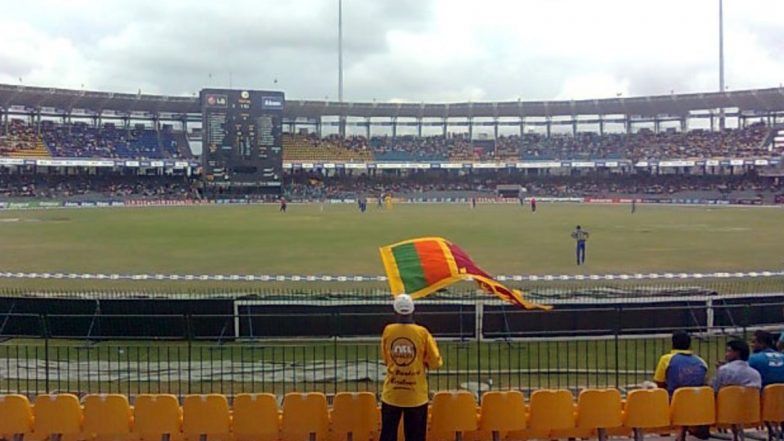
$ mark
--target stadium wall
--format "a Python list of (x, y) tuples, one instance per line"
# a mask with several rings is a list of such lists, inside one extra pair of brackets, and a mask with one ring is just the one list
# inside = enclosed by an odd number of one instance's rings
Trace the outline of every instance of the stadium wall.
[[(328, 302), (298, 303), (290, 301), (241, 300), (231, 298), (186, 300), (178, 299), (57, 299), (30, 297), (2, 297), (0, 301), (0, 337), (36, 337), (97, 340), (148, 339), (194, 340), (283, 339), (377, 338), (386, 323), (392, 320), (388, 302)], [(780, 304), (784, 302), (784, 292), (764, 295), (713, 296), (627, 303), (617, 301), (605, 303), (586, 301), (557, 305), (553, 311), (523, 311), (492, 301), (420, 301), (416, 319), (440, 338), (465, 340), (484, 339), (537, 338), (552, 336), (582, 336), (624, 334), (665, 334), (674, 329), (689, 329), (700, 332), (712, 329), (770, 325), (782, 322)]]

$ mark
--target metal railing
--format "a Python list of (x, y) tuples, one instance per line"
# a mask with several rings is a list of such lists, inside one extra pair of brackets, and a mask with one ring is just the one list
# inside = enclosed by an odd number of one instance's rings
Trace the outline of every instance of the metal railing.
[[(32, 394), (53, 392), (138, 394), (143, 393), (220, 393), (318, 391), (328, 393), (343, 391), (380, 391), (385, 373), (378, 338), (385, 322), (392, 321), (389, 314), (345, 312), (330, 315), (328, 338), (308, 337), (305, 331), (296, 339), (255, 335), (236, 336), (226, 329), (242, 321), (261, 322), (273, 315), (305, 330), (313, 316), (297, 314), (212, 315), (178, 314), (115, 315), (96, 314), (0, 314), (0, 338), (5, 339), (0, 345), (0, 391)], [(747, 303), (712, 306), (713, 321), (709, 324), (706, 311), (696, 313), (693, 305), (637, 306), (634, 314), (627, 307), (615, 306), (586, 309), (555, 308), (557, 314), (569, 314), (575, 321), (571, 330), (547, 330), (547, 323), (555, 314), (486, 309), (479, 325), (506, 320), (507, 328), (476, 326), (459, 327), (466, 315), (462, 311), (417, 312), (418, 320), (425, 323), (439, 316), (452, 323), (445, 332), (436, 331), (445, 366), (429, 373), (431, 391), (462, 388), (467, 390), (602, 387), (634, 388), (651, 379), (658, 357), (670, 349), (669, 333), (676, 328), (693, 332), (693, 349), (711, 365), (723, 356), (726, 340), (731, 336), (747, 338), (752, 330), (761, 327), (777, 329), (782, 320), (782, 302), (776, 303)], [(377, 332), (374, 337), (352, 335), (346, 324), (360, 318), (375, 321)], [(158, 329), (161, 323), (173, 331), (161, 336), (143, 332), (146, 327)], [(21, 322), (33, 327), (37, 332), (14, 333)], [(544, 324), (532, 332), (521, 325), (538, 320)], [(641, 313), (664, 322), (644, 322), (633, 318)], [(215, 322), (204, 330), (202, 320)], [(75, 329), (70, 322), (77, 321), (81, 324)]]

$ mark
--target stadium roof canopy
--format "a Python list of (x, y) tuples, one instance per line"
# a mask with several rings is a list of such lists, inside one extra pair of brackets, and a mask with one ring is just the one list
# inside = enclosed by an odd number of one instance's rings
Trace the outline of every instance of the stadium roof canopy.
[[(736, 108), (743, 112), (766, 114), (770, 112), (784, 111), (784, 87), (738, 91), (665, 95), (641, 97), (621, 97), (605, 99), (547, 101), (473, 102), (441, 104), (431, 103), (369, 103), (287, 100), (285, 106), (285, 116), (289, 118), (312, 118), (342, 116), (346, 117), (457, 118), (488, 117), (494, 118), (513, 117), (549, 117), (583, 115), (634, 115), (654, 117), (658, 115), (686, 115), (691, 111), (696, 111), (721, 108), (731, 109)], [(0, 85), (0, 107), (7, 109), (13, 106), (21, 106), (28, 109), (53, 108), (68, 112), (74, 109), (90, 110), (99, 113), (110, 111), (125, 113), (144, 112), (152, 115), (161, 113), (182, 114), (197, 114), (201, 112), (199, 98), (155, 95), (103, 92), (15, 85)]]

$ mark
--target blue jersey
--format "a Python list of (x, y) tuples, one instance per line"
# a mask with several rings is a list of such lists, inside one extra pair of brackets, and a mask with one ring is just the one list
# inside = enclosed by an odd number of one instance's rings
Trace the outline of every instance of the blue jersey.
[(777, 352), (772, 349), (765, 349), (765, 350), (752, 354), (749, 359), (749, 365), (760, 373), (763, 387), (771, 384), (784, 383), (784, 354)]
[(707, 370), (707, 365), (701, 358), (693, 354), (689, 351), (679, 350), (674, 350), (667, 354), (663, 355), (659, 360), (654, 377), (654, 381), (666, 384), (667, 391), (671, 395), (677, 389), (681, 387), (696, 387), (705, 385)]

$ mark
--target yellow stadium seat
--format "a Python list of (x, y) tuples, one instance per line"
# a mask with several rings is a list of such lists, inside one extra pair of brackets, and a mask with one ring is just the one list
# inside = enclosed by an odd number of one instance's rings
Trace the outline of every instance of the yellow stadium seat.
[(519, 391), (509, 391), (505, 392), (488, 392), (482, 395), (478, 431), (491, 432), (493, 441), (499, 441), (501, 433), (524, 431), (526, 428), (526, 408), (523, 394)]
[(635, 441), (640, 441), (643, 437), (644, 429), (659, 429), (668, 428), (670, 424), (669, 398), (666, 389), (656, 389), (636, 390), (629, 393), (626, 400), (624, 411), (624, 427), (633, 430)]
[(34, 416), (33, 425), (33, 432), (30, 439), (35, 441), (49, 439), (49, 441), (70, 440), (75, 440), (79, 438), (81, 432), (82, 414), (81, 406), (77, 397), (71, 394), (58, 394), (56, 395), (40, 395), (36, 397), (33, 412)]
[(716, 418), (715, 396), (712, 388), (703, 386), (704, 387), (684, 387), (675, 390), (670, 405), (671, 425), (681, 429), (680, 439), (684, 439), (687, 427), (698, 426), (706, 426), (715, 424)]
[(716, 422), (721, 425), (727, 425), (731, 426), (734, 439), (738, 439), (745, 426), (756, 425), (761, 421), (760, 408), (760, 395), (758, 389), (739, 386), (728, 386), (720, 389), (717, 398)]
[(761, 418), (768, 430), (770, 439), (775, 438), (773, 437), (784, 432), (784, 384), (774, 384), (764, 387), (762, 395), (762, 403)]
[(234, 441), (277, 441), (280, 436), (280, 415), (275, 396), (271, 394), (240, 394), (235, 397), (233, 404), (233, 423), (232, 428)]
[(17, 440), (21, 438), (25, 435), (31, 433), (33, 420), (32, 410), (28, 399), (22, 395), (12, 394), (10, 395), (0, 395), (0, 439)]
[(773, 384), (765, 387), (762, 396), (762, 421), (774, 423), (784, 423), (784, 384)]
[(335, 394), (331, 416), (333, 441), (367, 441), (375, 438), (380, 429), (380, 414), (374, 394), (369, 392), (347, 393), (347, 392)]
[(281, 433), (283, 441), (326, 441), (329, 428), (329, 421), (326, 398), (324, 394), (318, 393), (287, 393), (284, 399)]
[(618, 390), (614, 389), (589, 389), (581, 391), (578, 397), (576, 426), (581, 429), (588, 430), (596, 430), (598, 438), (603, 441), (607, 438), (607, 429), (621, 427), (622, 425), (622, 403), (621, 396)]
[(82, 431), (82, 436), (84, 440), (111, 441), (127, 439), (130, 435), (132, 422), (132, 412), (126, 396), (117, 394), (106, 394), (104, 395), (87, 395), (83, 401), (83, 408), (84, 417)]
[(183, 435), (185, 440), (192, 441), (229, 441), (231, 429), (231, 419), (228, 402), (224, 395), (214, 394), (207, 395), (187, 395), (183, 402)]
[(564, 432), (574, 430), (576, 421), (574, 401), (572, 393), (567, 390), (538, 390), (532, 393), (529, 405), (529, 409), (528, 434), (529, 438), (547, 438), (558, 437), (559, 432)]
[(430, 408), (431, 412), (431, 420), (429, 426), (430, 431), (435, 434), (449, 434), (450, 437), (460, 441), (466, 432), (476, 431), (478, 427), (477, 420), (477, 404), (472, 393), (465, 391), (456, 391), (454, 392), (439, 392), (435, 394)]
[(166, 394), (156, 395), (142, 394), (137, 397), (134, 406), (134, 426), (132, 434), (133, 439), (143, 441), (178, 440), (182, 438), (181, 430), (182, 418), (182, 412), (175, 396)]

